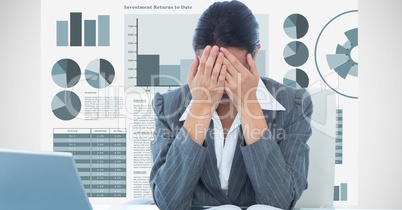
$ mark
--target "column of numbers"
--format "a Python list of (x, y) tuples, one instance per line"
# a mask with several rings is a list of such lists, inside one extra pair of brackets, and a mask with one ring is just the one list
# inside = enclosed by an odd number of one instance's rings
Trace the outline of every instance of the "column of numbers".
[(126, 197), (126, 135), (125, 130), (117, 129), (111, 129), (110, 136), (110, 197)]

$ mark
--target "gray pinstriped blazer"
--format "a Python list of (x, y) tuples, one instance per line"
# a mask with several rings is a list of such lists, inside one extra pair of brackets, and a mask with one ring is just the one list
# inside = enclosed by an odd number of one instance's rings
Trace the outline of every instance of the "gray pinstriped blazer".
[(156, 117), (154, 140), (151, 144), (153, 163), (150, 178), (150, 183), (155, 203), (163, 210), (176, 210), (189, 209), (193, 206), (201, 205), (212, 206), (231, 204), (239, 206), (249, 206), (257, 203), (269, 205), (284, 209), (292, 209), (302, 193), (307, 187), (307, 179), (309, 159), (309, 147), (306, 143), (311, 135), (310, 119), (313, 107), (309, 93), (304, 89), (295, 89), (287, 87), (269, 78), (261, 78), (270, 93), (285, 107), (287, 111), (269, 111), (263, 110), (269, 130), (263, 135), (262, 139), (250, 145), (245, 145), (244, 138), (241, 130), (238, 139), (238, 146), (235, 152), (229, 180), (228, 196), (221, 190), (215, 154), (213, 136), (210, 131), (213, 127), (212, 121), (203, 146), (199, 145), (190, 139), (182, 127), (183, 122), (178, 121), (192, 98), (187, 84), (173, 91), (163, 94), (156, 93), (153, 102), (153, 107)]

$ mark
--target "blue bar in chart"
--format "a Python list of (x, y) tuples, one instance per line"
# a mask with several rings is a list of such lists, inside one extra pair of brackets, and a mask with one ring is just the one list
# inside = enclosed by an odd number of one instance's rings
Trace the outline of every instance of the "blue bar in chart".
[(261, 59), (257, 59), (256, 64), (259, 76), (261, 77), (265, 77), (266, 75), (267, 70), (266, 65), (266, 51), (264, 50), (259, 50), (258, 54), (258, 58), (260, 58)]
[(110, 16), (108, 15), (99, 15), (98, 18), (98, 46), (110, 46)]
[(160, 65), (160, 67), (159, 82), (160, 86), (175, 86), (182, 85), (182, 83), (180, 79), (180, 65)]
[(96, 46), (96, 20), (85, 20), (84, 23), (84, 45), (87, 46)]
[(68, 21), (57, 21), (57, 46), (68, 46)]
[(180, 62), (180, 67), (181, 71), (180, 74), (181, 80), (183, 84), (187, 84), (187, 80), (190, 69), (192, 64), (194, 60), (192, 59), (181, 59)]
[(341, 187), (340, 185), (341, 191), (341, 201), (347, 201), (347, 183), (341, 183)]

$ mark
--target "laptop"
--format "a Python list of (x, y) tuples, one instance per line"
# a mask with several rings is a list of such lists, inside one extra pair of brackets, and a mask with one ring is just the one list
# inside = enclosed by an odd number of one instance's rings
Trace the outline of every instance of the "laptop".
[(73, 157), (71, 153), (57, 152), (42, 152), (24, 151), (0, 149), (0, 209), (21, 210), (92, 210), (92, 208), (78, 173)]

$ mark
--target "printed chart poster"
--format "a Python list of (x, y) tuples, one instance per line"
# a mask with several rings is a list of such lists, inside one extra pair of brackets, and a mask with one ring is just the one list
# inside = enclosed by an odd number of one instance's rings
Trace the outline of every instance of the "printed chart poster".
[[(82, 182), (92, 203), (121, 203), (134, 198), (153, 198), (148, 182), (152, 164), (150, 148), (154, 130), (154, 115), (151, 105), (154, 94), (167, 92), (186, 84), (190, 66), (193, 61), (192, 37), (200, 14), (215, 1), (143, 1), (127, 0), (105, 1), (61, 1), (41, 0), (41, 150), (69, 152), (73, 154)], [(357, 0), (351, 1), (268, 1), (262, 5), (252, 0), (243, 0), (245, 4), (253, 11), (259, 24), (261, 49), (257, 61), (259, 76), (268, 77), (294, 88), (306, 88), (312, 96), (314, 107), (312, 121), (313, 133), (311, 141), (315, 139), (331, 141), (335, 148), (328, 154), (334, 161), (335, 178), (333, 186), (335, 205), (357, 206), (357, 168), (358, 58), (358, 13)]]

